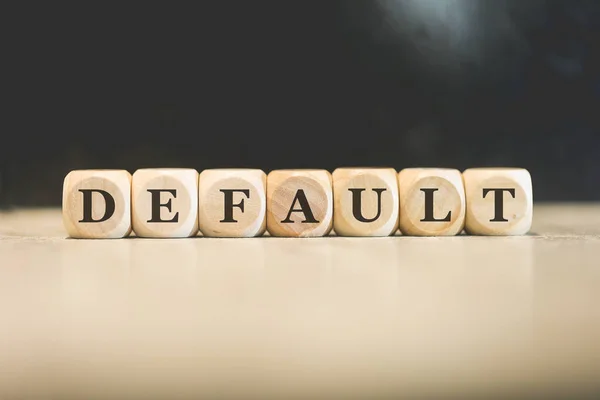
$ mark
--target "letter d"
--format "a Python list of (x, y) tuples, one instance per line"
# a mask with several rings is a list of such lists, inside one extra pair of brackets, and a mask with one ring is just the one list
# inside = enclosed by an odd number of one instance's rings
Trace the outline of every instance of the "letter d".
[[(83, 192), (83, 219), (77, 222), (93, 223), (97, 223), (105, 221), (112, 217), (115, 211), (115, 201), (113, 197), (107, 192), (103, 190), (99, 189), (79, 189), (79, 192)], [(102, 218), (95, 220), (93, 219), (92, 212), (93, 209), (92, 204), (93, 192), (99, 193), (103, 196), (105, 203), (105, 212)]]

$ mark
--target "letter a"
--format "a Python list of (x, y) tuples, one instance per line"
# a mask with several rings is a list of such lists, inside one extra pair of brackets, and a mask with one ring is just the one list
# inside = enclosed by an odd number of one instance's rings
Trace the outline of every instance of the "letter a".
[[(291, 207), (285, 219), (280, 222), (283, 223), (291, 223), (295, 222), (290, 219), (292, 212), (303, 212), (305, 219), (302, 223), (320, 223), (315, 218), (309, 205), (303, 189), (299, 189), (296, 194)], [(297, 200), (301, 208), (295, 209), (294, 207)]]

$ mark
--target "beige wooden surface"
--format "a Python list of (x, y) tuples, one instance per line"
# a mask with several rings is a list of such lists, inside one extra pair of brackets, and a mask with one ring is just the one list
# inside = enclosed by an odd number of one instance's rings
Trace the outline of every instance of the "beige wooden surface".
[(59, 210), (22, 210), (0, 213), (0, 398), (270, 398), (312, 397), (316, 398), (455, 397), (494, 395), (526, 398), (534, 394), (575, 396), (600, 392), (600, 205), (539, 205), (535, 207), (533, 234), (525, 237), (382, 238), (246, 239), (163, 239), (83, 240), (65, 239)]

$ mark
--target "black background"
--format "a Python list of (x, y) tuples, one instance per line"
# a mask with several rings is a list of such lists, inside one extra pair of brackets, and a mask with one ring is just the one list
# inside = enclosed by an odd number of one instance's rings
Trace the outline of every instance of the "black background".
[(574, 0), (564, 1), (516, 0), (248, 1), (198, 1), (187, 7), (172, 3), (123, 3), (27, 4), (3, 9), (3, 116), (0, 128), (0, 206), (60, 205), (63, 178), (70, 169), (99, 168), (188, 167), (201, 169), (222, 167), (291, 168), (335, 168), (339, 166), (443, 167), (516, 166), (528, 168), (533, 176), (535, 200), (600, 200), (600, 2)]

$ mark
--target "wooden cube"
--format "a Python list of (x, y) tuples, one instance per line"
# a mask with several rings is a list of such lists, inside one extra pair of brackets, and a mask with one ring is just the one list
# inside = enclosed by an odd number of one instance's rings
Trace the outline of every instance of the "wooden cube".
[(404, 235), (415, 236), (450, 236), (460, 234), (464, 229), (466, 207), (464, 187), (460, 171), (455, 169), (433, 168), (408, 168), (402, 170), (398, 175), (400, 198), (400, 216), (399, 229)]
[(464, 171), (463, 176), (465, 187), (467, 206), (465, 229), (467, 233), (475, 235), (524, 235), (530, 230), (533, 216), (533, 201), (532, 182), (530, 174), (526, 169), (518, 168), (472, 168)]
[(201, 172), (199, 178), (199, 229), (207, 237), (252, 237), (262, 235), (266, 229), (266, 174), (260, 169), (209, 169)]
[(267, 175), (267, 229), (272, 236), (293, 237), (315, 237), (328, 235), (332, 228), (333, 204), (332, 181), (331, 174), (325, 170), (276, 170)]
[(195, 236), (198, 230), (198, 173), (195, 169), (172, 168), (168, 169), (140, 169), (134, 172), (132, 179), (132, 214), (133, 230), (138, 237), (166, 238), (174, 238)]
[(336, 234), (342, 236), (387, 236), (394, 233), (398, 229), (399, 198), (397, 174), (393, 168), (338, 168), (333, 173), (334, 209), (334, 229)]
[(64, 179), (63, 187), (62, 210), (63, 223), (70, 237), (77, 238), (121, 238), (127, 236), (131, 231), (131, 201), (130, 197), (131, 183), (131, 174), (125, 170), (76, 170), (70, 172)]

